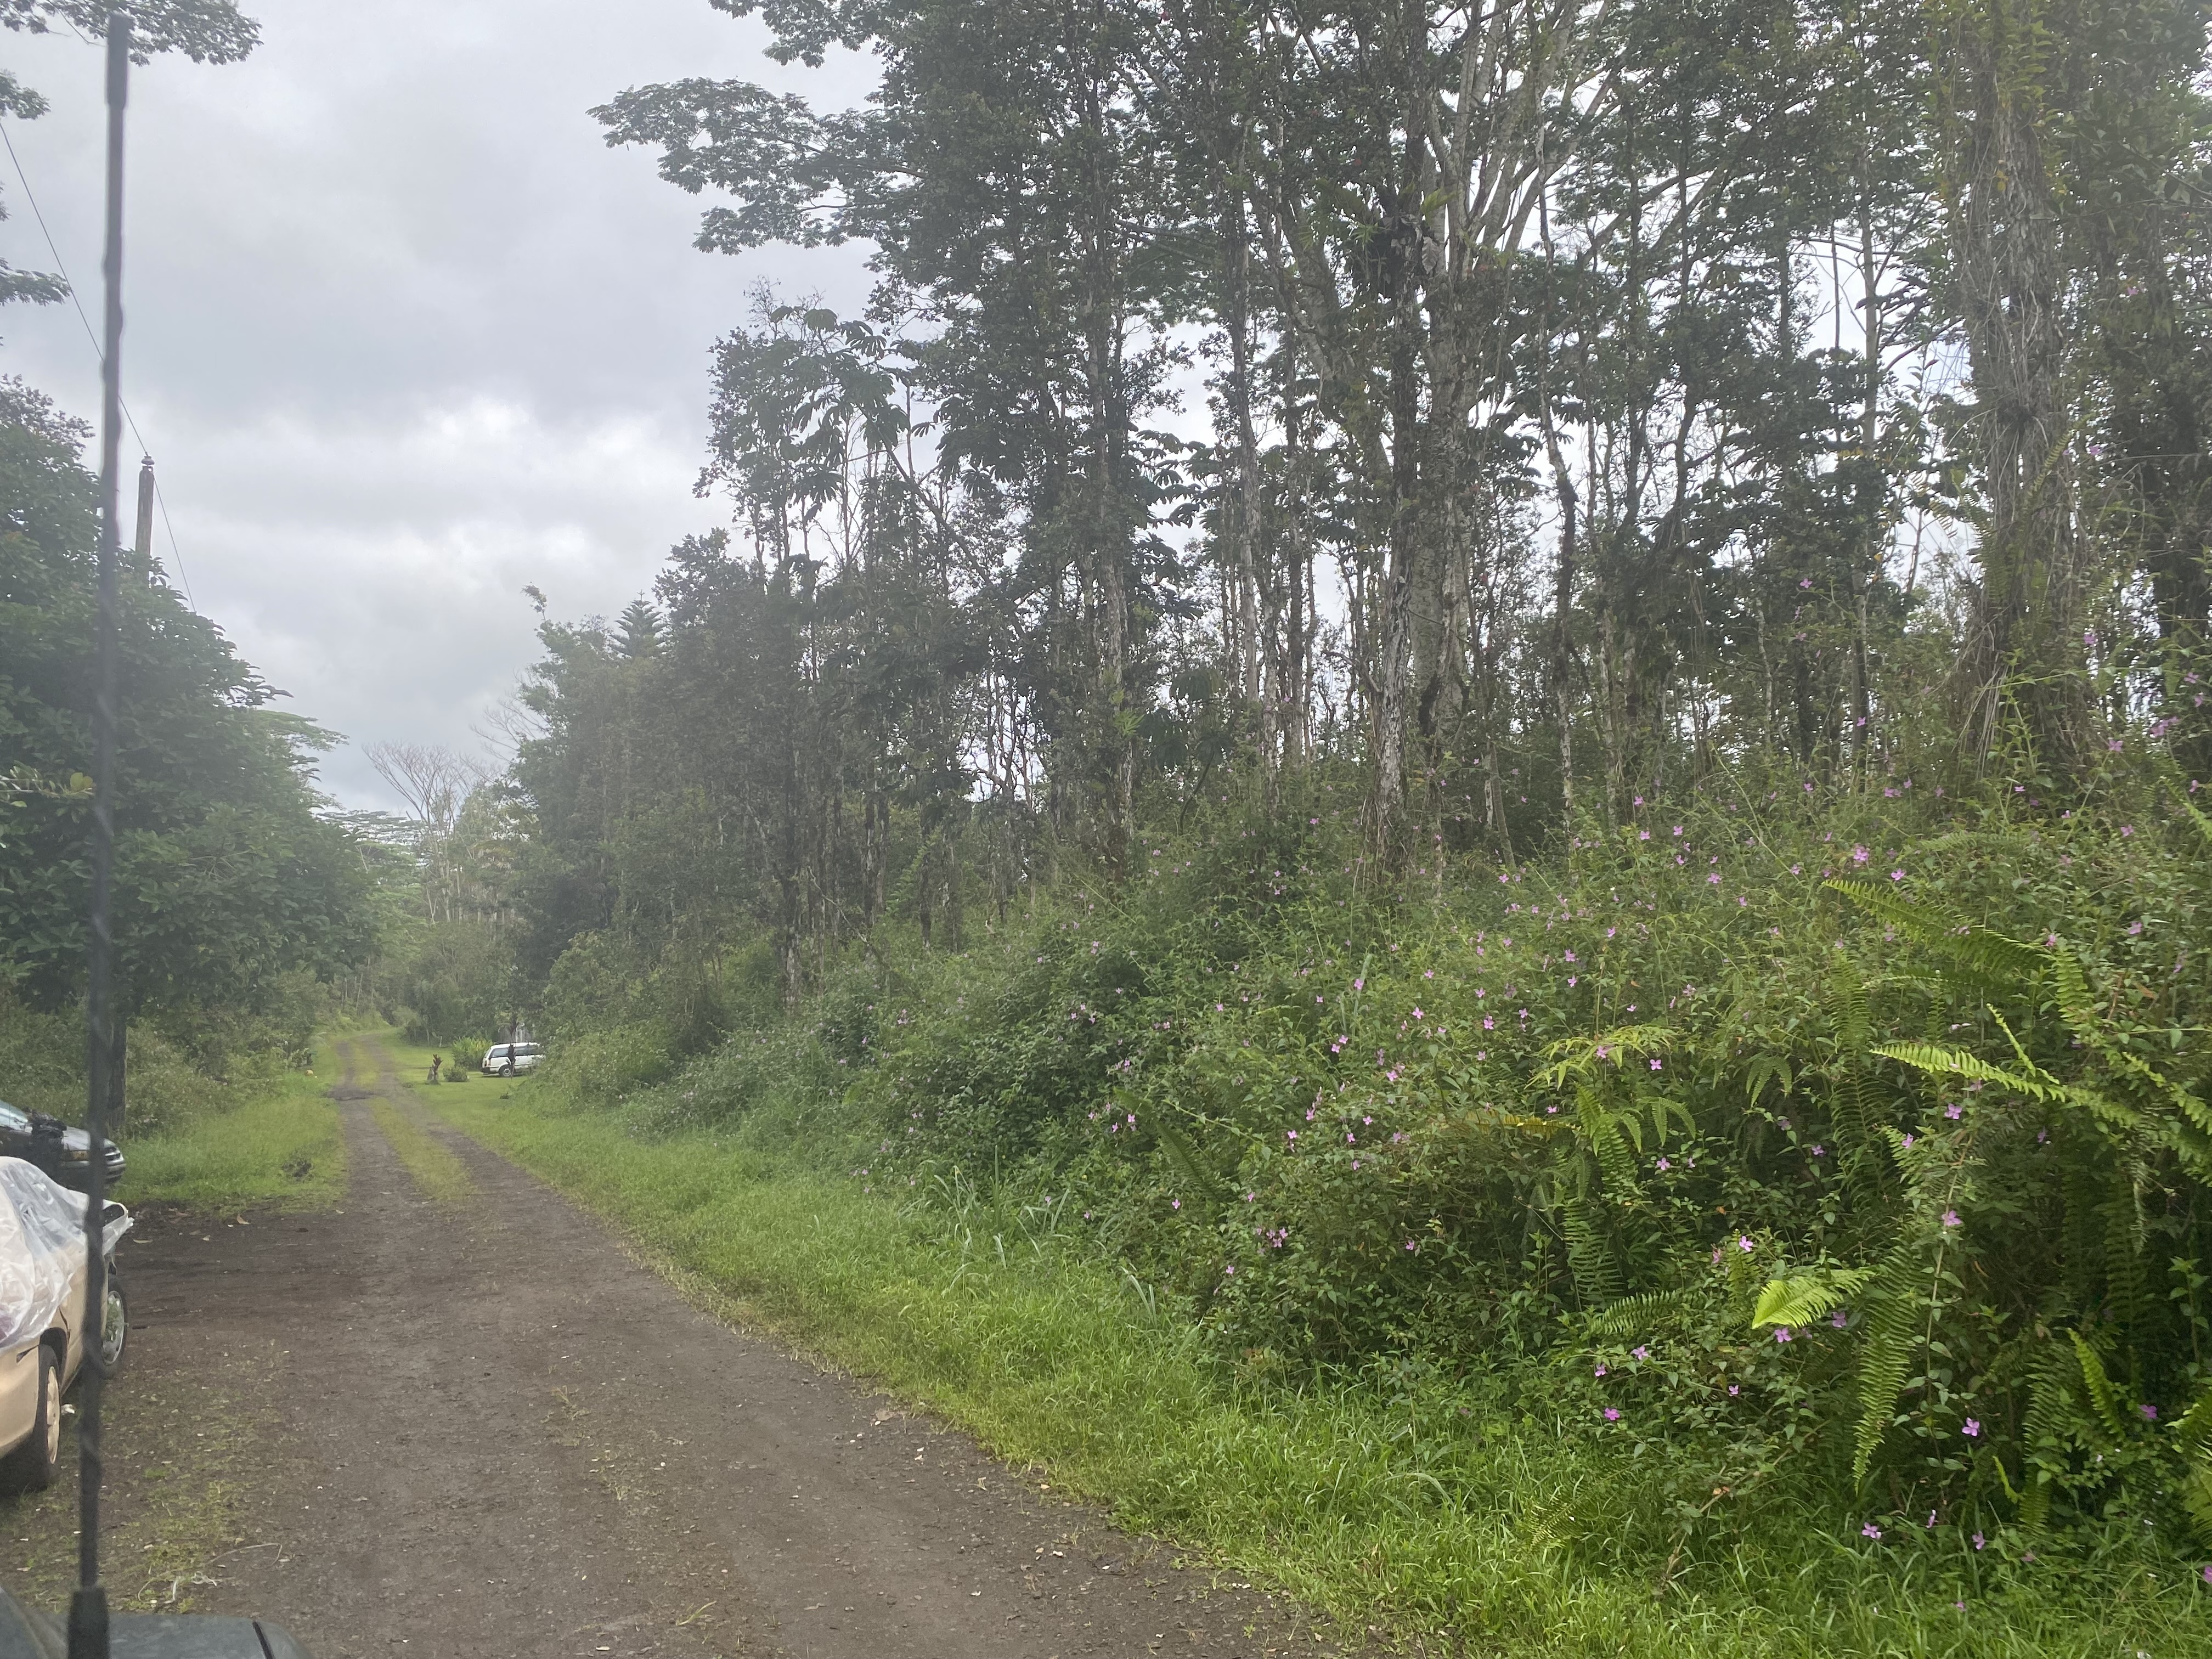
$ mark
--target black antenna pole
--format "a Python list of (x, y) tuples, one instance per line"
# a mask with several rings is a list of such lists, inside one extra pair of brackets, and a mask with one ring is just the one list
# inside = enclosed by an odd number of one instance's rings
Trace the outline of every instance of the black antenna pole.
[(120, 347), (125, 115), (131, 47), (129, 15), (114, 10), (106, 19), (107, 155), (104, 277), (105, 294), (98, 598), (94, 641), (94, 799), (88, 966), (88, 1188), (85, 1225), (88, 1262), (84, 1311), (84, 1375), (79, 1398), (79, 1574), (67, 1621), (69, 1659), (109, 1659), (109, 1614), (100, 1574), (99, 1523), (103, 1467), (100, 1431), (106, 1292), (104, 1130), (113, 1051), (113, 953), (110, 915), (114, 831), (114, 778), (119, 549)]

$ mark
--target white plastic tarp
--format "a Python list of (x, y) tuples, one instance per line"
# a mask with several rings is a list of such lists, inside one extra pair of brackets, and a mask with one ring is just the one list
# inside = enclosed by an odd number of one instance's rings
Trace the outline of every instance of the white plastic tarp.
[[(84, 1267), (85, 1196), (60, 1185), (36, 1167), (21, 1159), (0, 1157), (0, 1348), (9, 1347), (51, 1327)], [(106, 1249), (111, 1252), (132, 1222), (119, 1206), (112, 1206), (104, 1231)]]

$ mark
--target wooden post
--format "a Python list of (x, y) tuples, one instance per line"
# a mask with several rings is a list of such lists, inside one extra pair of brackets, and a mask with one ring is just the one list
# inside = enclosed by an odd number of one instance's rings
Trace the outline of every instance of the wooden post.
[(152, 531), (155, 509), (155, 466), (149, 454), (143, 458), (138, 478), (136, 532), (134, 552), (135, 574), (141, 582), (150, 582), (154, 567)]

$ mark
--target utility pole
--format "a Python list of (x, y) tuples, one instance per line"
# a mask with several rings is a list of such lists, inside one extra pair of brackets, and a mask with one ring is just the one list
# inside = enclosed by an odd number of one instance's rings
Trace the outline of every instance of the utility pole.
[(79, 1571), (67, 1621), (69, 1659), (109, 1659), (109, 1608), (99, 1573), (100, 1500), (104, 1469), (100, 1440), (106, 1294), (105, 1237), (105, 1137), (115, 1041), (112, 975), (114, 955), (110, 919), (113, 859), (119, 542), (120, 350), (125, 115), (130, 63), (131, 25), (127, 14), (112, 10), (106, 19), (106, 89), (107, 140), (104, 276), (105, 295), (97, 602), (94, 644), (94, 791), (88, 963), (88, 1098), (86, 1347), (79, 1404)]
[(141, 582), (150, 583), (154, 567), (152, 534), (155, 501), (154, 462), (149, 453), (143, 457), (138, 479), (136, 535), (134, 553), (136, 574)]

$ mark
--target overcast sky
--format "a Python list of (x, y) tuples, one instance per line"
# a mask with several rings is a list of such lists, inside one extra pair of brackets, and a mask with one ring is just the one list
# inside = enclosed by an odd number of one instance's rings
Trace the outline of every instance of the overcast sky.
[[(628, 86), (693, 75), (756, 80), (836, 105), (865, 98), (872, 77), (865, 58), (787, 70), (761, 55), (764, 30), (685, 0), (252, 0), (264, 42), (246, 63), (216, 69), (162, 58), (137, 75), (131, 92), (125, 394), (156, 463), (190, 595), (301, 712), (349, 739), (324, 762), (325, 785), (346, 805), (396, 806), (360, 753), (377, 738), (481, 747), (471, 729), (512, 687), (536, 650), (526, 582), (544, 588), (557, 616), (611, 615), (645, 587), (672, 542), (726, 520), (726, 507), (690, 494), (704, 452), (707, 354), (763, 278), (848, 309), (866, 294), (860, 253), (772, 250), (734, 259), (691, 248), (702, 203), (659, 179), (650, 152), (607, 149), (586, 110)], [(5, 125), (64, 263), (96, 319), (101, 156), (99, 49), (70, 38), (0, 34), (0, 62), (53, 106), (43, 119)], [(97, 416), (97, 358), (75, 308), (0, 310), (0, 372), (18, 373), (86, 418)], [(49, 270), (54, 263), (11, 166), (0, 153), (0, 253), (18, 268)], [(157, 523), (155, 550), (178, 581), (169, 538)]]

